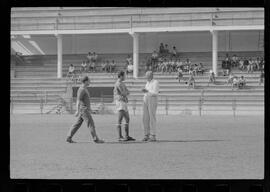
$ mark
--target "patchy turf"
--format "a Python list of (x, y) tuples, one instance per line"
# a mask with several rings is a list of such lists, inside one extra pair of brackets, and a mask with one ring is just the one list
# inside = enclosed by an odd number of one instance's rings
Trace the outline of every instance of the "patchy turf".
[(65, 142), (67, 131), (76, 118), (71, 115), (11, 115), (11, 126), (10, 130), (11, 144), (11, 151), (10, 164), (11, 178), (27, 178), (58, 179), (62, 178), (73, 179), (166, 179), (262, 179), (264, 172), (264, 116), (243, 116), (234, 118), (230, 116), (168, 116), (162, 115), (158, 116), (157, 137), (158, 141), (154, 143), (142, 143), (143, 131), (141, 124), (142, 116), (131, 116), (130, 134), (138, 141), (127, 143), (117, 143), (116, 116), (110, 115), (93, 115), (98, 135), (107, 142), (103, 144), (94, 144), (91, 139), (89, 131), (84, 124), (74, 137), (76, 144), (69, 144)]

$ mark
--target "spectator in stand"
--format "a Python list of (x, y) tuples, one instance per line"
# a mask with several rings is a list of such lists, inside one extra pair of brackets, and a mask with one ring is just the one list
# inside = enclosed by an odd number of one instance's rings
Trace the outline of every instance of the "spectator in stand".
[(89, 65), (89, 71), (91, 72), (95, 72), (95, 66), (96, 68), (95, 63), (96, 62), (91, 62)]
[(126, 62), (127, 66), (130, 65), (132, 65), (132, 59), (130, 55), (128, 55), (127, 59), (126, 57)]
[(210, 83), (211, 83), (215, 84), (215, 80), (216, 81), (214, 72), (211, 70), (209, 72), (209, 76), (208, 87)]
[(88, 71), (87, 70), (87, 65), (86, 61), (83, 61), (81, 65), (81, 73)]
[(234, 54), (232, 58), (232, 62), (231, 63), (232, 67), (237, 67), (238, 65), (238, 57)]
[(110, 65), (110, 71), (111, 73), (115, 72), (116, 66), (116, 64), (114, 60), (113, 59)]
[(158, 54), (155, 50), (152, 54), (151, 58), (152, 66), (152, 67), (155, 66), (158, 61)]
[(161, 55), (164, 54), (164, 47), (163, 43), (161, 43), (159, 48), (159, 52)]
[(239, 63), (239, 68), (242, 72), (245, 68), (244, 63), (244, 59), (242, 58), (240, 58)]
[(177, 72), (177, 63), (176, 59), (174, 60), (172, 60), (172, 70), (173, 72)]
[(199, 63), (197, 73), (201, 73), (203, 76), (204, 71), (204, 67), (202, 63)]
[(181, 68), (178, 68), (177, 78), (175, 79), (178, 79), (179, 84), (180, 82), (180, 81), (183, 77), (183, 72), (182, 74), (183, 70), (182, 72)]
[(109, 60), (107, 60), (106, 63), (106, 72), (108, 72), (109, 73), (111, 69), (111, 66)]
[(264, 83), (264, 71), (261, 71), (259, 79), (259, 85), (261, 85), (261, 83)]
[(173, 46), (172, 55), (173, 57), (177, 57), (177, 54), (178, 52), (175, 46)]
[(73, 64), (70, 64), (67, 75), (68, 78), (72, 77), (71, 78), (73, 81), (75, 74), (75, 66), (74, 68)]
[(239, 81), (237, 76), (234, 76), (232, 83), (232, 91), (235, 87), (238, 88), (239, 86)]
[(256, 70), (260, 70), (260, 63), (261, 61), (259, 57), (258, 56), (255, 62), (256, 66)]
[(94, 51), (92, 57), (92, 62), (96, 63), (98, 59), (98, 53), (97, 55)]
[(184, 71), (187, 71), (185, 72), (189, 71), (190, 67), (191, 69), (191, 63), (189, 59), (187, 58), (185, 63), (184, 64)]
[(261, 57), (260, 67), (260, 71), (264, 70), (264, 66), (265, 62), (263, 57)]
[(230, 72), (227, 82), (227, 84), (232, 84), (233, 82), (234, 77), (235, 78), (234, 74), (231, 72)]
[(92, 53), (90, 51), (87, 56), (87, 61), (89, 65), (92, 61)]
[(166, 72), (167, 70), (168, 62), (165, 58), (161, 65), (161, 69), (162, 73)]
[(188, 84), (188, 88), (190, 88), (191, 85), (194, 90), (195, 86), (195, 79), (193, 73), (191, 73), (189, 77), (188, 82), (185, 82)]
[(244, 88), (245, 88), (246, 84), (246, 78), (245, 80), (244, 76), (241, 76), (238, 82), (238, 87), (239, 89)]
[(101, 67), (102, 72), (107, 72), (107, 67), (108, 67), (106, 62), (104, 62), (106, 61), (102, 62)]
[(132, 76), (133, 70), (133, 66), (131, 62), (127, 67), (127, 72), (126, 70), (127, 78), (130, 73)]
[(170, 53), (169, 52), (168, 44), (165, 44), (165, 46), (164, 51), (166, 55)]
[(173, 60), (171, 58), (168, 62), (167, 72), (171, 73), (173, 68)]
[(247, 71), (248, 73), (252, 73), (253, 71), (253, 60), (250, 58), (248, 62), (249, 63), (247, 67)]
[(246, 58), (244, 58), (244, 69), (248, 70), (249, 60)]
[(183, 69), (183, 63), (179, 58), (177, 61), (177, 67), (179, 70), (179, 67), (182, 71)]

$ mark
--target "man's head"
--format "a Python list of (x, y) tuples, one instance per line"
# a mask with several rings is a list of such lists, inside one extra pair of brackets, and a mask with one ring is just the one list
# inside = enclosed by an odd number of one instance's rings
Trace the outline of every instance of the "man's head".
[(120, 79), (122, 81), (126, 80), (125, 79), (125, 72), (123, 71), (119, 71), (118, 74), (118, 79)]
[(151, 81), (153, 78), (153, 72), (151, 71), (147, 71), (146, 73), (146, 77), (147, 81)]
[(73, 64), (70, 64), (70, 67), (73, 67)]
[(90, 83), (89, 77), (87, 76), (83, 76), (81, 80), (81, 83), (86, 86), (88, 86)]

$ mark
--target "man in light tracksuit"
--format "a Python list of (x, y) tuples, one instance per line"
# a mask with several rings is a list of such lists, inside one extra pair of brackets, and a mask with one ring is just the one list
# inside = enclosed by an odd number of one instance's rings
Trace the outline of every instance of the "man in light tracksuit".
[(156, 112), (158, 103), (159, 83), (157, 80), (153, 79), (153, 75), (152, 71), (148, 71), (147, 70), (146, 75), (147, 82), (144, 89), (142, 89), (143, 94), (144, 92), (143, 105), (143, 124), (145, 137), (144, 137), (143, 141), (156, 141)]

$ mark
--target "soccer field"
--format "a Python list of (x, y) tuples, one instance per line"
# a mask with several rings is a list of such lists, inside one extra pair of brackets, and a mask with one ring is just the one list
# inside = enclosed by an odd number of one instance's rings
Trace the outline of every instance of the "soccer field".
[(157, 142), (145, 143), (141, 141), (143, 134), (141, 123), (142, 116), (131, 116), (130, 135), (136, 138), (136, 142), (120, 143), (117, 140), (116, 123), (117, 117), (113, 115), (93, 115), (98, 135), (107, 142), (103, 144), (94, 144), (85, 123), (73, 138), (78, 143), (70, 144), (65, 142), (67, 131), (76, 118), (72, 115), (10, 115), (10, 137), (11, 143), (10, 171), (11, 178), (74, 179), (262, 179), (264, 174), (264, 116), (243, 116), (234, 118), (230, 116), (189, 116), (161, 115), (157, 116)]

